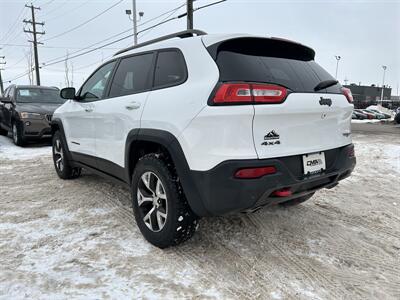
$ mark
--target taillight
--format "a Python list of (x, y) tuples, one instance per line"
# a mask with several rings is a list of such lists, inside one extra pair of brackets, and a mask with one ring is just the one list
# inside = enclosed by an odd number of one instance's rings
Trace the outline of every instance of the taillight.
[(256, 179), (262, 177), (266, 175), (275, 174), (277, 171), (275, 167), (273, 166), (268, 166), (266, 167), (246, 168), (238, 170), (235, 174), (234, 177), (240, 179)]
[(344, 94), (347, 99), (349, 103), (353, 103), (353, 98), (351, 90), (347, 88), (343, 87), (342, 89), (342, 93)]
[(252, 101), (251, 88), (249, 84), (222, 84), (215, 95), (214, 99), (214, 103), (218, 104), (233, 103), (251, 103)]
[(252, 85), (252, 94), (254, 98), (254, 102), (259, 103), (282, 103), (286, 97), (287, 95), (287, 89), (283, 87), (275, 85), (260, 85), (256, 84), (258, 85)]
[(255, 84), (233, 83), (225, 83), (220, 85), (213, 99), (213, 104), (221, 105), (232, 104), (241, 104), (264, 103), (275, 104), (282, 103), (285, 99), (288, 93), (287, 89), (283, 87), (275, 85), (267, 84)]

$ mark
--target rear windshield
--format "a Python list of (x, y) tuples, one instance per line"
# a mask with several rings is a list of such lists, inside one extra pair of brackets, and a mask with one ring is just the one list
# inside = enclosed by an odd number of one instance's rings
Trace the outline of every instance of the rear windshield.
[[(283, 86), (295, 92), (306, 92), (315, 93), (314, 89), (321, 81), (330, 80), (334, 80), (334, 78), (314, 61), (314, 53), (311, 49), (301, 45), (279, 40), (252, 38), (241, 38), (227, 41), (209, 48), (210, 53), (215, 59), (220, 71), (220, 80), (224, 82), (240, 81), (270, 83)], [(340, 84), (334, 86), (320, 91), (318, 93), (341, 93)]]
[(60, 93), (58, 90), (54, 89), (29, 88), (28, 88), (20, 88), (17, 90), (17, 94), (16, 101), (20, 103), (51, 103), (62, 104), (66, 101), (60, 97)]

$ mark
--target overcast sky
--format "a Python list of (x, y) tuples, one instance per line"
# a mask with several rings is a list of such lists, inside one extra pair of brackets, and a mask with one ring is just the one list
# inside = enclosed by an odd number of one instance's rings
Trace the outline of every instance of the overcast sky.
[[(362, 1), (350, 0), (344, 1), (316, 0), (246, 1), (228, 0), (227, 2), (195, 12), (195, 27), (211, 33), (246, 33), (287, 38), (297, 41), (312, 47), (316, 52), (316, 61), (334, 76), (336, 65), (335, 54), (342, 57), (339, 67), (338, 78), (342, 83), (347, 78), (349, 83), (376, 84), (382, 85), (383, 65), (388, 65), (385, 82), (392, 86), (394, 95), (400, 82), (400, 0), (376, 0)], [(66, 55), (68, 49), (70, 56), (81, 53), (80, 50), (131, 28), (132, 24), (125, 13), (125, 9), (130, 9), (132, 0), (125, 0), (89, 23), (78, 26), (113, 5), (122, 0), (34, 0), (33, 4), (42, 8), (37, 12), (36, 21), (45, 22), (43, 29), (46, 33), (41, 39), (45, 45), (39, 47), (39, 55), (40, 65)], [(0, 49), (0, 56), (5, 55), (7, 63), (2, 75), (4, 80), (12, 79), (26, 72), (28, 68), (25, 56), (29, 51), (29, 34), (23, 33), (22, 18), (30, 19), (30, 10), (23, 7), (27, 1), (13, 0), (0, 0)], [(74, 84), (77, 88), (102, 60), (106, 59), (119, 49), (128, 46), (133, 42), (133, 38), (129, 38), (105, 48), (71, 60), (74, 70)], [(148, 21), (183, 4), (186, 1), (152, 0), (137, 1), (138, 11), (145, 12), (141, 23), (149, 22), (140, 26), (140, 30), (164, 20), (168, 14), (152, 22)], [(64, 86), (64, 62), (40, 69), (42, 85)], [(186, 28), (186, 19), (182, 18), (168, 23), (154, 29), (139, 37), (139, 41), (143, 41)], [(204, 0), (196, 0), (195, 8), (215, 1)], [(92, 47), (96, 47), (130, 34), (128, 32)], [(25, 76), (12, 82), (25, 85), (29, 77)], [(184, 6), (170, 17), (176, 16), (184, 12)], [(77, 26), (79, 27), (63, 35), (63, 33)]]

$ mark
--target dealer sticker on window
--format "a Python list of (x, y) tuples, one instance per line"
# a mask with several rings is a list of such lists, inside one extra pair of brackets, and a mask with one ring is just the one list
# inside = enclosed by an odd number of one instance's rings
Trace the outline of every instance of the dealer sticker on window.
[(319, 173), (326, 169), (326, 165), (325, 156), (324, 152), (318, 152), (320, 153), (316, 153), (303, 155), (303, 160), (304, 174), (314, 174)]

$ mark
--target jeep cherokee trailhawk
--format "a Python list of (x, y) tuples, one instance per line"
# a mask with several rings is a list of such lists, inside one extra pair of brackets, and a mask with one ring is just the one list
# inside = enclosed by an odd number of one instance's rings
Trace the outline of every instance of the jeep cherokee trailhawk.
[(287, 206), (298, 204), (308, 199), (319, 189), (333, 187), (351, 174), (356, 162), (351, 138), (350, 123), (353, 109), (351, 92), (342, 86), (314, 61), (315, 52), (309, 47), (287, 40), (246, 35), (209, 35), (197, 30), (190, 30), (159, 38), (121, 51), (95, 71), (77, 92), (72, 88), (62, 89), (61, 96), (69, 100), (55, 112), (52, 122), (54, 163), (58, 175), (64, 179), (77, 178), (84, 168), (130, 186), (135, 219), (142, 233), (149, 242), (162, 248), (178, 244), (190, 238), (196, 230), (199, 217), (250, 211), (272, 204)]

